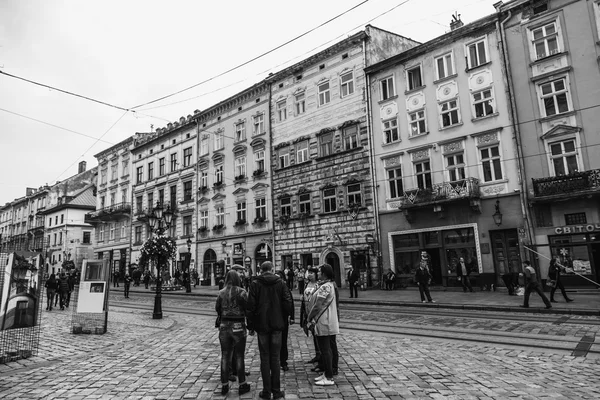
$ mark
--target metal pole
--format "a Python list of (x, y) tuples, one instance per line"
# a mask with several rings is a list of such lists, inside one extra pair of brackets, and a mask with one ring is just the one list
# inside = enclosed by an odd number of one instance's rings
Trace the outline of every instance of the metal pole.
[(157, 273), (156, 288), (156, 292), (154, 304), (153, 319), (162, 319), (162, 301), (161, 286), (162, 282), (161, 271), (161, 257), (157, 257)]

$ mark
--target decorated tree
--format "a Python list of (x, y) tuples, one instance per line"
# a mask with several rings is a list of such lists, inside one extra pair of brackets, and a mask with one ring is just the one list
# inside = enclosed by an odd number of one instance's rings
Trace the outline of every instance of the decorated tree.
[(158, 275), (159, 277), (162, 268), (167, 260), (176, 257), (177, 248), (175, 240), (173, 238), (162, 235), (155, 235), (145, 241), (140, 250), (145, 263), (146, 260), (153, 262), (157, 265)]

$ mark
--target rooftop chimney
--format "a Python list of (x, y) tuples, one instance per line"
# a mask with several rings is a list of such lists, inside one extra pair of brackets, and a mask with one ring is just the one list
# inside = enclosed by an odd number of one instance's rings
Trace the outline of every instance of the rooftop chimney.
[(79, 174), (86, 171), (86, 161), (81, 161), (79, 164), (78, 170), (78, 174)]
[(464, 24), (461, 20), (460, 18), (460, 14), (456, 13), (452, 15), (452, 20), (450, 24), (451, 31), (452, 31), (461, 27), (465, 25)]

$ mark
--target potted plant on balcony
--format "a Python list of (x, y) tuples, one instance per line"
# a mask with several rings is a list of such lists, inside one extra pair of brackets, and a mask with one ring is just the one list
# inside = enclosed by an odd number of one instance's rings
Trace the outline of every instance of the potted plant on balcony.
[(218, 224), (214, 226), (213, 226), (212, 230), (217, 232), (222, 230), (224, 229), (224, 225), (222, 224)]
[(235, 183), (236, 182), (237, 183), (245, 180), (246, 179), (246, 175), (242, 174), (239, 175), (234, 178)]
[(257, 224), (260, 224), (265, 222), (266, 221), (266, 217), (258, 216), (260, 217), (256, 217), (253, 222)]
[(286, 214), (282, 214), (279, 218), (278, 220), (279, 222), (282, 226), (286, 226), (288, 225), (291, 218), (290, 215)]
[(253, 172), (253, 176), (256, 177), (262, 176), (265, 172), (263, 169), (258, 169)]
[(221, 181), (216, 181), (213, 185), (214, 188), (217, 189), (222, 187), (223, 186), (223, 182)]
[(208, 231), (208, 227), (203, 225), (198, 228), (198, 232), (200, 233), (204, 233)]
[(239, 226), (246, 225), (246, 220), (244, 219), (239, 219), (235, 221), (235, 226)]
[(210, 189), (206, 186), (202, 186), (199, 188), (199, 192), (201, 193), (205, 193)]

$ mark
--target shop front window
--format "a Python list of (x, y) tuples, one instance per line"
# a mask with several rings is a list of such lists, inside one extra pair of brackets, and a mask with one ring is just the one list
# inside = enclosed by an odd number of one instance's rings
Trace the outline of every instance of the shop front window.
[(566, 267), (572, 268), (575, 273), (583, 275), (590, 275), (595, 273), (595, 269), (590, 259), (590, 252), (587, 243), (589, 234), (579, 234), (577, 235), (567, 235), (550, 237), (550, 244), (552, 257), (558, 257), (560, 263)]

